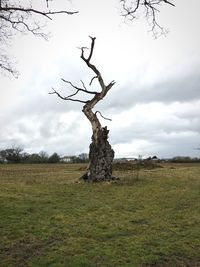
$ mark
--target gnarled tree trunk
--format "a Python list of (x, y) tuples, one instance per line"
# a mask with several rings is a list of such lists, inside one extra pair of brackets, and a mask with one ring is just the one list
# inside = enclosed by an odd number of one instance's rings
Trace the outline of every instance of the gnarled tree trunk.
[(82, 179), (90, 181), (106, 181), (111, 180), (113, 179), (112, 172), (112, 164), (114, 156), (114, 151), (108, 141), (108, 132), (109, 132), (106, 127), (104, 127), (99, 130), (97, 134), (97, 139), (95, 140), (93, 135), (92, 138), (92, 143), (90, 144), (89, 159), (89, 164), (87, 170), (87, 171), (82, 177)]

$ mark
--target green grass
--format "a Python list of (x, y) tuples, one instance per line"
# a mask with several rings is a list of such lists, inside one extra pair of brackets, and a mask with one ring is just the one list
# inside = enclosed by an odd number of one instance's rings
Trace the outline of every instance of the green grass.
[(57, 267), (64, 266), (70, 267), (121, 266), (126, 267), (143, 266), (171, 267), (180, 266), (200, 266), (200, 165), (196, 164), (188, 165), (166, 165), (162, 168), (151, 170), (140, 170), (139, 174), (128, 171), (116, 172), (115, 175), (123, 178), (117, 183), (89, 184), (77, 183), (78, 178), (83, 173), (81, 165), (0, 165), (0, 267), (47, 266)]

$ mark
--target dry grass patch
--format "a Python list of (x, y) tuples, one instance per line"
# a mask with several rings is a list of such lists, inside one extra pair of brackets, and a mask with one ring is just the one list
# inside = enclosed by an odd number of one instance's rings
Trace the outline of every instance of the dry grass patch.
[(120, 176), (121, 180), (117, 183), (92, 184), (76, 183), (83, 171), (79, 169), (82, 165), (49, 164), (45, 165), (0, 165), (0, 240), (0, 267), (17, 266), (32, 266), (36, 267), (45, 266), (129, 266), (174, 266), (199, 266), (200, 260), (200, 238), (199, 234), (200, 218), (200, 165), (166, 165), (162, 168), (150, 170), (140, 170), (138, 178), (133, 171), (118, 171), (113, 175)]

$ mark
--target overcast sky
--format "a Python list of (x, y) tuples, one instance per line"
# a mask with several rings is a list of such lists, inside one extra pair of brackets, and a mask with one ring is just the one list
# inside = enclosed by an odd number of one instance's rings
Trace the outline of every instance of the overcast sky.
[[(157, 156), (162, 157), (186, 156), (199, 157), (200, 152), (194, 148), (200, 147), (200, 37), (199, 33), (200, 23), (200, 0), (189, 0), (175, 1), (176, 7), (166, 7), (162, 9), (158, 18), (161, 24), (169, 29), (169, 33), (155, 40), (145, 20), (141, 19), (126, 24), (120, 15), (119, 0), (100, 1), (88, 0), (72, 0), (66, 7), (72, 10), (79, 10), (79, 14), (71, 16), (61, 15), (49, 22), (45, 30), (52, 33), (48, 42), (30, 35), (16, 36), (9, 50), (10, 54), (15, 56), (16, 66), (20, 73), (19, 79), (0, 76), (0, 149), (16, 146), (20, 146), (28, 153), (44, 151), (51, 153), (56, 152), (62, 155), (77, 155), (83, 152), (88, 152), (92, 132), (89, 122), (82, 112), (82, 104), (63, 101), (54, 95), (48, 95), (52, 87), (64, 95), (72, 93), (71, 88), (62, 83), (61, 78), (72, 81), (75, 85), (80, 85), (80, 80), (89, 83), (93, 74), (80, 58), (80, 50), (76, 47), (89, 46), (90, 42), (89, 35), (96, 36), (96, 44), (92, 61), (98, 68), (107, 83), (115, 79), (116, 83), (104, 100), (100, 102), (95, 110), (100, 110), (105, 117), (111, 118), (112, 122), (100, 119), (103, 126), (107, 125), (110, 131), (109, 140), (115, 151), (115, 157)], [(98, 83), (92, 85), (98, 90)]]

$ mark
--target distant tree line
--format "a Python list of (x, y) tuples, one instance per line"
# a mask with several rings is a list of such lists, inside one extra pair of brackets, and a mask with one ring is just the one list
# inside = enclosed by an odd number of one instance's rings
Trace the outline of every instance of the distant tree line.
[(56, 163), (60, 162), (60, 156), (56, 153), (54, 153), (50, 156), (48, 156), (48, 154), (46, 152), (42, 151), (39, 153), (34, 153), (30, 154), (23, 151), (24, 150), (18, 147), (14, 147), (16, 148), (11, 148), (5, 149), (0, 151), (0, 163)]
[(173, 157), (173, 158), (168, 160), (169, 162), (176, 163), (191, 163), (200, 162), (200, 158), (195, 157), (193, 158), (192, 158), (188, 156), (175, 156), (177, 157)]
[[(0, 151), (0, 164), (7, 163), (25, 163), (29, 164), (60, 163), (84, 163), (88, 162), (88, 154), (84, 153), (81, 154), (77, 156), (66, 156), (62, 157), (56, 153), (51, 154), (50, 156), (44, 151), (42, 151), (38, 153), (30, 153), (24, 152), (22, 148), (18, 147), (11, 147), (13, 148), (9, 148), (1, 150)], [(137, 159), (133, 159), (136, 161), (147, 162), (151, 162), (153, 161), (159, 163), (163, 162), (180, 163), (194, 163), (199, 162), (200, 164), (200, 158), (194, 157), (194, 158), (187, 156), (178, 156), (168, 159), (158, 159), (155, 155), (154, 157), (150, 157), (146, 159), (142, 160), (141, 156)], [(126, 162), (131, 160), (129, 159), (124, 158), (122, 159), (115, 159), (115, 162)]]
[(59, 163), (78, 163), (87, 162), (87, 157), (83, 157), (81, 156), (85, 154), (82, 154), (78, 156), (61, 157), (56, 153), (54, 153), (49, 156), (45, 151), (42, 151), (38, 153), (31, 153), (24, 152), (22, 148), (18, 147), (11, 147), (13, 148), (9, 148), (2, 150), (0, 150), (0, 162), (1, 164), (8, 163), (25, 163), (30, 164)]

